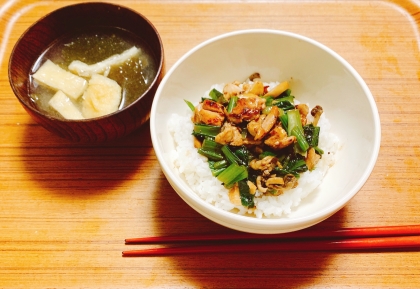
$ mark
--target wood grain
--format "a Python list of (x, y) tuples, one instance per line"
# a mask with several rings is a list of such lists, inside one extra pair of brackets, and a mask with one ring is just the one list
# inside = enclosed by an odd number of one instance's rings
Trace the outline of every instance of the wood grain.
[[(121, 252), (126, 249), (124, 238), (189, 233), (222, 233), (228, 230), (202, 217), (187, 206), (170, 187), (159, 167), (151, 143), (148, 123), (126, 138), (101, 145), (74, 144), (53, 135), (35, 123), (22, 108), (11, 91), (7, 75), (8, 58), (14, 44), (25, 29), (46, 13), (78, 1), (2, 1), (0, 7), (0, 147), (0, 288), (324, 288), (420, 288), (420, 251), (356, 253), (303, 252), (219, 254), (202, 256), (181, 256), (150, 258), (121, 258)], [(371, 176), (355, 198), (342, 210), (317, 226), (327, 228), (419, 224), (420, 152), (419, 124), (420, 120), (420, 70), (419, 35), (420, 7), (413, 1), (287, 1), (281, 2), (245, 1), (192, 2), (188, 1), (117, 1), (143, 14), (153, 22), (163, 38), (167, 70), (187, 51), (202, 41), (219, 34), (239, 29), (266, 28), (286, 30), (314, 38), (342, 55), (363, 76), (374, 96), (381, 116), (382, 140), (380, 155)]]

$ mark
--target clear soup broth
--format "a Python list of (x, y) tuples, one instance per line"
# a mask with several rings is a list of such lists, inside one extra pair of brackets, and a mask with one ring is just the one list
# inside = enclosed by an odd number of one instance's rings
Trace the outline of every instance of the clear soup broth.
[[(53, 117), (63, 118), (61, 115), (49, 106), (48, 102), (54, 95), (56, 91), (44, 85), (39, 84), (32, 76), (44, 62), (48, 59), (67, 71), (71, 61), (78, 60), (88, 64), (94, 64), (102, 61), (116, 54), (120, 54), (131, 47), (135, 46), (141, 50), (140, 54), (124, 62), (123, 64), (112, 66), (107, 77), (116, 81), (122, 87), (122, 98), (119, 109), (129, 106), (149, 88), (157, 73), (157, 64), (153, 53), (143, 40), (129, 32), (121, 29), (100, 27), (75, 35), (68, 35), (61, 38), (54, 42), (37, 60), (31, 70), (29, 89), (29, 93), (32, 100), (39, 109), (44, 111)], [(75, 104), (80, 106), (82, 96)]]

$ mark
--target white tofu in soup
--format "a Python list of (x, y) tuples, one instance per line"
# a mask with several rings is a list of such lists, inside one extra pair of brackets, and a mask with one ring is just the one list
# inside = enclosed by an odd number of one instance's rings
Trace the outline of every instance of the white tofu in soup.
[(68, 71), (63, 69), (48, 59), (37, 71), (33, 76), (35, 80), (55, 90), (60, 90), (73, 99), (76, 100), (81, 96), (87, 87), (87, 80)]
[(84, 77), (90, 77), (95, 74), (102, 74), (108, 76), (109, 71), (111, 67), (116, 65), (120, 65), (132, 58), (140, 54), (141, 50), (134, 46), (131, 48), (126, 50), (120, 54), (116, 54), (102, 61), (89, 65), (81, 61), (77, 60), (71, 62), (68, 68), (72, 72)]
[(85, 119), (80, 111), (68, 96), (61, 91), (60, 90), (55, 93), (55, 94), (49, 101), (49, 105), (60, 114), (65, 118), (68, 119), (74, 120)]

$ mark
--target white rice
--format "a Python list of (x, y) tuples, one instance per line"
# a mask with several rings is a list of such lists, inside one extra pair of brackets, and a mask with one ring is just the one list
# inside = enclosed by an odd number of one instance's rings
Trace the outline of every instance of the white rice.
[[(330, 132), (330, 124), (324, 111), (318, 123), (321, 128), (319, 139), (319, 147), (324, 150), (324, 154), (316, 166), (315, 170), (301, 174), (299, 181), (299, 185), (294, 189), (289, 190), (278, 196), (264, 196), (254, 198), (255, 208), (251, 210), (242, 206), (238, 206), (231, 203), (228, 196), (228, 190), (212, 175), (207, 162), (207, 158), (197, 153), (197, 149), (193, 146), (193, 124), (191, 120), (191, 111), (186, 108), (184, 115), (172, 114), (168, 122), (168, 129), (173, 138), (175, 149), (170, 156), (174, 167), (194, 192), (196, 192), (202, 199), (218, 208), (239, 214), (252, 216), (253, 215), (258, 218), (276, 218), (286, 216), (292, 212), (301, 202), (305, 198), (319, 186), (328, 170), (334, 163), (334, 156), (338, 149), (340, 144), (338, 137)], [(212, 86), (220, 91), (223, 89), (223, 84)], [(311, 121), (312, 116), (308, 113), (308, 120)], [(271, 86), (276, 83), (270, 83)]]

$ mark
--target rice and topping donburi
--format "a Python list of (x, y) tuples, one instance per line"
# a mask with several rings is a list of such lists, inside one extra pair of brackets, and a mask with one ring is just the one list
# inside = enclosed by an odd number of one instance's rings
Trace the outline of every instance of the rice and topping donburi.
[(174, 166), (192, 189), (203, 199), (219, 208), (241, 214), (259, 217), (281, 217), (290, 213), (301, 201), (318, 187), (330, 166), (334, 165), (334, 156), (339, 146), (339, 139), (330, 132), (330, 124), (320, 103), (313, 106), (299, 102), (292, 93), (288, 81), (276, 82), (263, 82), (259, 73), (253, 73), (245, 82), (235, 81), (224, 84), (213, 85), (196, 104), (189, 100), (185, 100), (190, 109), (185, 115), (172, 115), (167, 125), (175, 143), (175, 149), (171, 156)]

